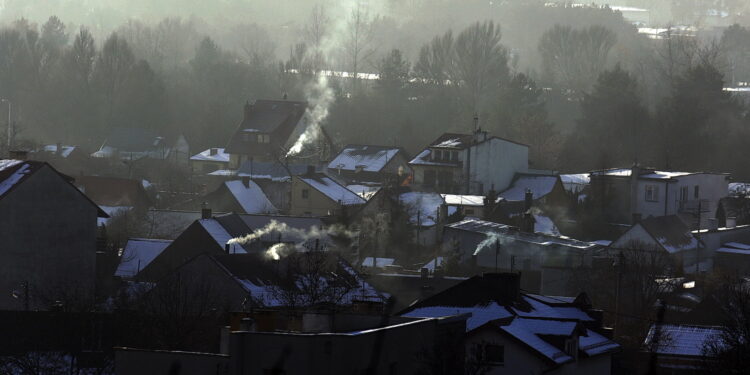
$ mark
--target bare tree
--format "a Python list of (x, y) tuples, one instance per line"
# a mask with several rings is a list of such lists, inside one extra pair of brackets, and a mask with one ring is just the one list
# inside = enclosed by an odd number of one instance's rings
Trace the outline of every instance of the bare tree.
[(353, 76), (353, 86), (355, 92), (358, 86), (358, 76), (363, 65), (372, 55), (374, 51), (371, 47), (373, 36), (372, 22), (367, 7), (358, 1), (351, 13), (347, 22), (347, 31), (344, 42), (344, 51), (346, 58), (347, 69)]

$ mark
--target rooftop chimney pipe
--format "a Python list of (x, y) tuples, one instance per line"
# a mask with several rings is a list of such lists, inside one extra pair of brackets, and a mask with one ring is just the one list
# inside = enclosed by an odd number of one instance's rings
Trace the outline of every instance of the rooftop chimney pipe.
[(250, 177), (248, 176), (243, 176), (241, 179), (242, 183), (245, 188), (249, 188)]
[(531, 209), (533, 205), (533, 193), (530, 189), (526, 189), (525, 193), (524, 206), (524, 211), (527, 211)]

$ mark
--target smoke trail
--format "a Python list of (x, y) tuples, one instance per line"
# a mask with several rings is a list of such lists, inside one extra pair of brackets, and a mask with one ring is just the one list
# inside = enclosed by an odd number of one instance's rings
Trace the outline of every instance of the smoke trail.
[(477, 246), (473, 254), (475, 256), (485, 249), (490, 248), (494, 246), (498, 243), (502, 244), (506, 241), (500, 235), (494, 232), (490, 232), (486, 234), (487, 237), (481, 242)]
[(333, 225), (326, 228), (322, 228), (314, 226), (309, 229), (302, 229), (290, 227), (285, 223), (272, 220), (269, 224), (245, 236), (233, 238), (228, 241), (229, 244), (246, 244), (260, 239), (264, 236), (273, 234), (283, 236), (285, 242), (280, 242), (270, 247), (265, 253), (265, 255), (275, 260), (277, 260), (295, 251), (305, 252), (312, 250), (311, 245), (311, 241), (316, 241), (321, 250), (328, 248), (330, 237), (342, 237), (351, 239), (356, 237), (357, 233), (348, 230), (344, 227), (340, 225)]
[(320, 125), (328, 116), (330, 107), (334, 100), (334, 95), (333, 91), (328, 85), (328, 79), (326, 75), (319, 73), (317, 79), (305, 88), (305, 95), (312, 109), (308, 108), (306, 111), (307, 127), (287, 153), (286, 156), (292, 156), (300, 153), (305, 145), (315, 141), (320, 137), (321, 129)]

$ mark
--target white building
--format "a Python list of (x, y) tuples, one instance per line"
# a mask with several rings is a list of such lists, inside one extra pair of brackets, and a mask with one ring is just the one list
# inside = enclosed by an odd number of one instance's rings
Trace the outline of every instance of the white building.
[(729, 175), (724, 173), (688, 172), (668, 172), (635, 166), (630, 168), (600, 170), (590, 173), (590, 193), (592, 199), (597, 199), (603, 207), (605, 215), (610, 222), (631, 224), (649, 216), (677, 215), (691, 227), (698, 227), (700, 217), (700, 227), (707, 227), (709, 218), (714, 217), (720, 199), (727, 196)]
[(472, 135), (444, 133), (408, 163), (414, 171), (413, 185), (426, 190), (432, 190), (443, 193), (484, 195), (488, 190), (503, 191), (509, 187), (516, 173), (528, 172), (528, 146), (501, 138), (488, 136), (486, 132), (478, 131)]

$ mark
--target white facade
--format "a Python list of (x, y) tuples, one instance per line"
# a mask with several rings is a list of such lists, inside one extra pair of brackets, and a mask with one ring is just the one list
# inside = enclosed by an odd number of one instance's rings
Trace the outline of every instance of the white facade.
[(635, 212), (640, 214), (644, 218), (650, 216), (683, 215), (693, 214), (697, 222), (697, 210), (700, 202), (701, 219), (699, 227), (704, 228), (708, 226), (708, 219), (714, 217), (720, 199), (728, 195), (728, 183), (727, 176), (723, 174), (698, 173), (694, 174), (675, 175), (668, 178), (640, 178), (638, 182)]
[(470, 183), (468, 194), (484, 194), (491, 189), (502, 191), (509, 187), (516, 173), (523, 173), (528, 171), (528, 147), (523, 145), (498, 138), (491, 138), (473, 146), (468, 149), (470, 159), (468, 163), (464, 163), (464, 173), (468, 172)]

